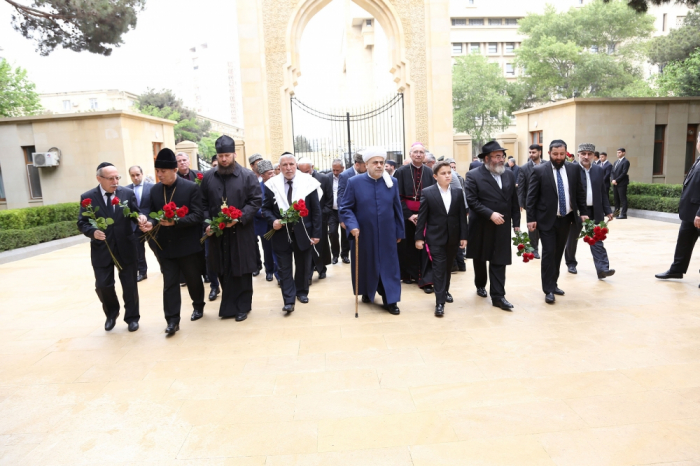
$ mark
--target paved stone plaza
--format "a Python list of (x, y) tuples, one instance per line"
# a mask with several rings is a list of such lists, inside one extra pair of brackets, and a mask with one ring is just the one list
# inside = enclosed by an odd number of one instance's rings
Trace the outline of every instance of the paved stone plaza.
[(254, 309), (245, 323), (218, 319), (218, 302), (206, 306), (203, 320), (189, 322), (190, 306), (184, 306), (180, 333), (166, 339), (160, 292), (162, 280), (152, 259), (147, 280), (141, 283), (141, 330), (130, 335), (121, 319), (111, 333), (103, 331), (104, 316), (96, 296), (87, 244), (0, 266), (2, 301), (0, 320), (0, 464), (17, 465), (83, 464), (328, 466), (545, 465), (700, 465), (700, 254), (696, 253), (685, 280), (660, 282), (653, 275), (667, 269), (672, 259), (678, 225), (644, 220), (613, 221), (607, 245), (615, 277), (598, 282), (587, 246), (579, 245), (579, 274), (570, 276), (563, 265), (560, 286), (566, 293), (553, 307), (545, 304), (540, 286), (539, 261), (509, 267), (506, 288), (516, 312), (506, 314), (475, 294), (470, 262), (466, 272), (453, 275), (454, 304), (448, 304), (443, 320), (433, 317), (434, 297), (404, 284), (400, 316), (392, 316), (379, 308), (362, 305), (356, 320), (348, 265), (329, 266), (328, 278), (311, 286), (310, 302), (284, 318), (279, 287), (255, 277)]

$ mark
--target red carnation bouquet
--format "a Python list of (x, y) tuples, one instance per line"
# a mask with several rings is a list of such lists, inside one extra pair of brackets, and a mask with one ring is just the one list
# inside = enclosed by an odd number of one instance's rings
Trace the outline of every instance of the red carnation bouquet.
[(201, 173), (197, 173), (196, 176), (195, 180), (194, 180), (197, 185), (201, 185), (203, 178), (203, 174)]
[[(81, 215), (89, 218), (90, 225), (99, 230), (106, 232), (107, 228), (115, 222), (112, 217), (97, 217), (96, 214), (100, 208), (99, 206), (93, 207), (91, 198), (86, 198), (81, 203), (81, 207), (86, 210)], [(104, 242), (106, 245), (114, 263), (119, 270), (123, 270), (121, 266), (114, 255), (107, 240), (105, 238)], [(115, 196), (111, 202), (111, 206), (118, 206), (120, 203), (119, 199)]]
[(533, 251), (536, 250), (531, 246), (530, 239), (528, 233), (523, 231), (515, 232), (515, 236), (511, 239), (513, 240), (513, 245), (517, 247), (517, 253), (518, 257), (523, 257), (523, 262), (528, 263), (530, 260), (534, 260), (534, 255)]
[[(304, 200), (301, 199), (296, 201), (285, 211), (280, 208), (280, 213), (281, 217), (280, 222), (284, 225), (293, 225), (300, 221), (302, 218), (307, 217), (309, 213)], [(272, 229), (263, 236), (269, 241), (275, 233), (276, 230)]]
[[(242, 216), (242, 211), (232, 206), (231, 207), (227, 206), (225, 200), (221, 207), (221, 212), (215, 217), (211, 219), (206, 219), (205, 223), (209, 224), (211, 234), (214, 234), (218, 237), (222, 235), (224, 230), (229, 223), (237, 223)], [(205, 234), (201, 239), (202, 244), (210, 234)]]
[(592, 246), (599, 241), (603, 241), (607, 238), (608, 228), (608, 224), (604, 221), (597, 225), (595, 223), (593, 219), (589, 219), (583, 222), (582, 229), (579, 238), (582, 238), (584, 242)]
[(147, 237), (154, 240), (161, 250), (163, 248), (157, 243), (156, 236), (161, 226), (160, 221), (168, 221), (177, 223), (178, 220), (184, 217), (188, 214), (189, 210), (187, 206), (177, 207), (174, 202), (170, 202), (163, 206), (162, 210), (150, 213), (148, 216), (158, 222), (151, 231), (147, 232), (143, 239), (145, 241)]

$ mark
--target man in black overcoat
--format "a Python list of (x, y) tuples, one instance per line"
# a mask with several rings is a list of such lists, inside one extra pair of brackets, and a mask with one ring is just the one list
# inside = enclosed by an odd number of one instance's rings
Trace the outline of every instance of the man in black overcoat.
[(619, 148), (617, 152), (618, 159), (613, 166), (611, 173), (611, 183), (613, 187), (614, 200), (615, 204), (615, 211), (619, 211), (617, 219), (626, 219), (628, 206), (627, 201), (627, 190), (629, 183), (629, 177), (628, 172), (630, 167), (630, 163), (628, 159), (626, 159), (626, 150), (623, 148)]
[[(490, 293), (492, 305), (506, 311), (511, 311), (514, 306), (505, 299), (506, 266), (512, 264), (511, 249), (511, 228), (516, 232), (520, 231), (520, 213), (517, 196), (516, 181), (513, 172), (505, 168), (505, 150), (495, 141), (491, 141), (483, 146), (479, 158), (483, 159), (483, 164), (478, 168), (469, 171), (465, 177), (467, 202), (469, 209), (469, 229), (467, 249), (467, 258), (472, 258), (475, 275), (475, 285), (479, 296), (486, 298), (486, 282), (490, 280)], [(490, 262), (487, 275), (486, 261)]]
[[(131, 333), (139, 329), (139, 297), (137, 283), (137, 263), (138, 259), (137, 246), (138, 238), (134, 231), (133, 226), (137, 221), (124, 217), (122, 208), (111, 205), (115, 198), (121, 201), (126, 201), (129, 208), (134, 212), (140, 213), (139, 206), (132, 190), (118, 186), (120, 178), (118, 171), (111, 163), (103, 162), (98, 166), (96, 175), (99, 186), (81, 195), (81, 204), (77, 224), (80, 231), (91, 240), (91, 260), (95, 277), (95, 289), (106, 316), (105, 331), (113, 330), (119, 314), (120, 306), (115, 289), (114, 268), (115, 264), (109, 251), (110, 248), (122, 269), (117, 272), (122, 286), (125, 312), (124, 319)], [(86, 210), (82, 204), (89, 198), (94, 210), (99, 208), (96, 213), (97, 217), (111, 218), (114, 222), (104, 232), (90, 225), (88, 218), (82, 215)], [(138, 222), (143, 223), (148, 219), (140, 214)]]
[(252, 277), (258, 269), (256, 252), (258, 246), (254, 223), (255, 214), (262, 205), (262, 191), (256, 174), (236, 162), (235, 143), (229, 136), (223, 135), (216, 140), (215, 145), (217, 153), (218, 167), (205, 173), (201, 186), (203, 207), (205, 219), (210, 219), (219, 215), (223, 206), (234, 207), (243, 212), (241, 217), (226, 225), (221, 236), (214, 236), (209, 225), (205, 224), (209, 243), (209, 269), (218, 276), (222, 291), (219, 316), (225, 318), (233, 317), (237, 321), (244, 321), (252, 307), (253, 288)]
[(177, 166), (178, 170), (177, 174), (181, 177), (190, 181), (195, 182), (201, 172), (197, 170), (191, 168), (191, 162), (188, 154), (184, 152), (178, 152), (176, 156)]
[[(281, 173), (268, 180), (265, 185), (263, 212), (270, 226), (276, 231), (271, 240), (274, 253), (277, 259), (278, 270), (284, 303), (283, 311), (289, 313), (294, 312), (295, 298), (304, 304), (309, 302), (309, 272), (312, 264), (311, 253), (317, 253), (314, 249), (320, 240), (322, 228), (322, 212), (317, 191), (321, 184), (311, 176), (298, 171), (296, 159), (292, 154), (285, 153), (280, 158)], [(309, 215), (292, 225), (282, 225), (280, 209), (286, 211), (292, 203), (304, 199)]]
[[(167, 324), (165, 332), (169, 335), (174, 335), (179, 329), (181, 305), (181, 296), (179, 284), (181, 273), (184, 278), (194, 309), (190, 320), (198, 320), (203, 316), (204, 300), (204, 288), (200, 272), (204, 269), (201, 239), (203, 230), (202, 225), (204, 217), (200, 188), (196, 184), (178, 176), (176, 157), (172, 150), (165, 148), (158, 153), (155, 162), (156, 177), (160, 180), (151, 190), (151, 213), (163, 210), (163, 205), (174, 202), (178, 208), (186, 206), (189, 212), (176, 222), (161, 220), (155, 239), (159, 245), (159, 255), (163, 277), (163, 297), (164, 313)], [(152, 231), (158, 222), (154, 219), (150, 219), (142, 227), (142, 231)]]
[(567, 146), (563, 140), (555, 140), (550, 143), (549, 152), (550, 161), (545, 162), (534, 168), (530, 177), (527, 201), (527, 218), (529, 230), (539, 229), (542, 248), (541, 279), (546, 303), (551, 304), (555, 303), (555, 295), (563, 296), (565, 292), (558, 287), (559, 271), (570, 229), (576, 223), (575, 216), (580, 215), (582, 220), (587, 220), (586, 192), (581, 180), (579, 166), (566, 162)]
[(303, 158), (298, 161), (298, 169), (302, 172), (310, 175), (320, 183), (322, 195), (320, 201), (322, 212), (322, 231), (319, 244), (316, 248), (320, 254), (312, 253), (312, 259), (314, 267), (311, 269), (309, 279), (312, 278), (314, 269), (319, 273), (319, 279), (326, 279), (327, 265), (331, 264), (332, 260), (328, 235), (329, 223), (333, 208), (333, 183), (330, 178), (317, 172), (312, 161), (307, 158)]
[[(679, 215), (681, 224), (675, 250), (674, 259), (673, 263), (668, 271), (656, 275), (656, 278), (663, 279), (681, 279), (688, 269), (694, 247), (700, 234), (700, 157), (698, 157), (687, 174), (683, 184), (683, 188), (679, 205)], [(700, 135), (697, 141), (697, 150), (700, 151)]]
[[(533, 168), (542, 162), (542, 147), (538, 144), (532, 144), (529, 148), (529, 160), (520, 169), (517, 180), (517, 185), (518, 197), (521, 211), (526, 208), (527, 198), (527, 194), (529, 186), (529, 178)], [(539, 233), (537, 229), (528, 233), (531, 245), (534, 249), (533, 253), (535, 259), (540, 259), (539, 250)]]
[[(607, 218), (608, 221), (612, 220), (613, 216), (609, 201), (609, 197), (604, 182), (604, 169), (593, 163), (594, 145), (589, 143), (581, 143), (578, 148), (578, 152), (581, 181), (586, 190), (586, 204), (589, 216), (598, 224)], [(565, 251), (565, 260), (569, 273), (576, 274), (578, 262), (575, 258), (580, 234), (584, 225), (579, 216), (575, 216), (576, 223), (571, 227)], [(609, 268), (609, 261), (607, 252), (602, 241), (598, 241), (590, 248), (598, 278), (602, 279), (614, 275), (615, 270)]]

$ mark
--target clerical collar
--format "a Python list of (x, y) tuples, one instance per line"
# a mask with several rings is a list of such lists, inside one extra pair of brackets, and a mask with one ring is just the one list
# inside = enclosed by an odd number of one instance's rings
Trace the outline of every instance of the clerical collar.
[(415, 168), (418, 169), (422, 169), (422, 168), (424, 164), (421, 164), (421, 166), (416, 166), (412, 161), (411, 165)]

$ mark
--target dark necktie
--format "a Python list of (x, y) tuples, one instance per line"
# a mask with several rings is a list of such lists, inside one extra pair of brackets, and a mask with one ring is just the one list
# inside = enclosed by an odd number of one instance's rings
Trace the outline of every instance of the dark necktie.
[(292, 190), (293, 192), (292, 185), (293, 181), (291, 180), (287, 180), (288, 185), (287, 198), (289, 206), (293, 205), (292, 204)]
[(111, 214), (113, 212), (113, 208), (111, 204), (111, 199), (113, 195), (113, 193), (105, 192), (105, 195), (107, 199), (107, 203), (106, 204), (107, 208), (107, 212)]
[(561, 217), (566, 216), (566, 203), (565, 192), (563, 184), (563, 180), (559, 169), (557, 169), (557, 180), (559, 200), (559, 209)]

